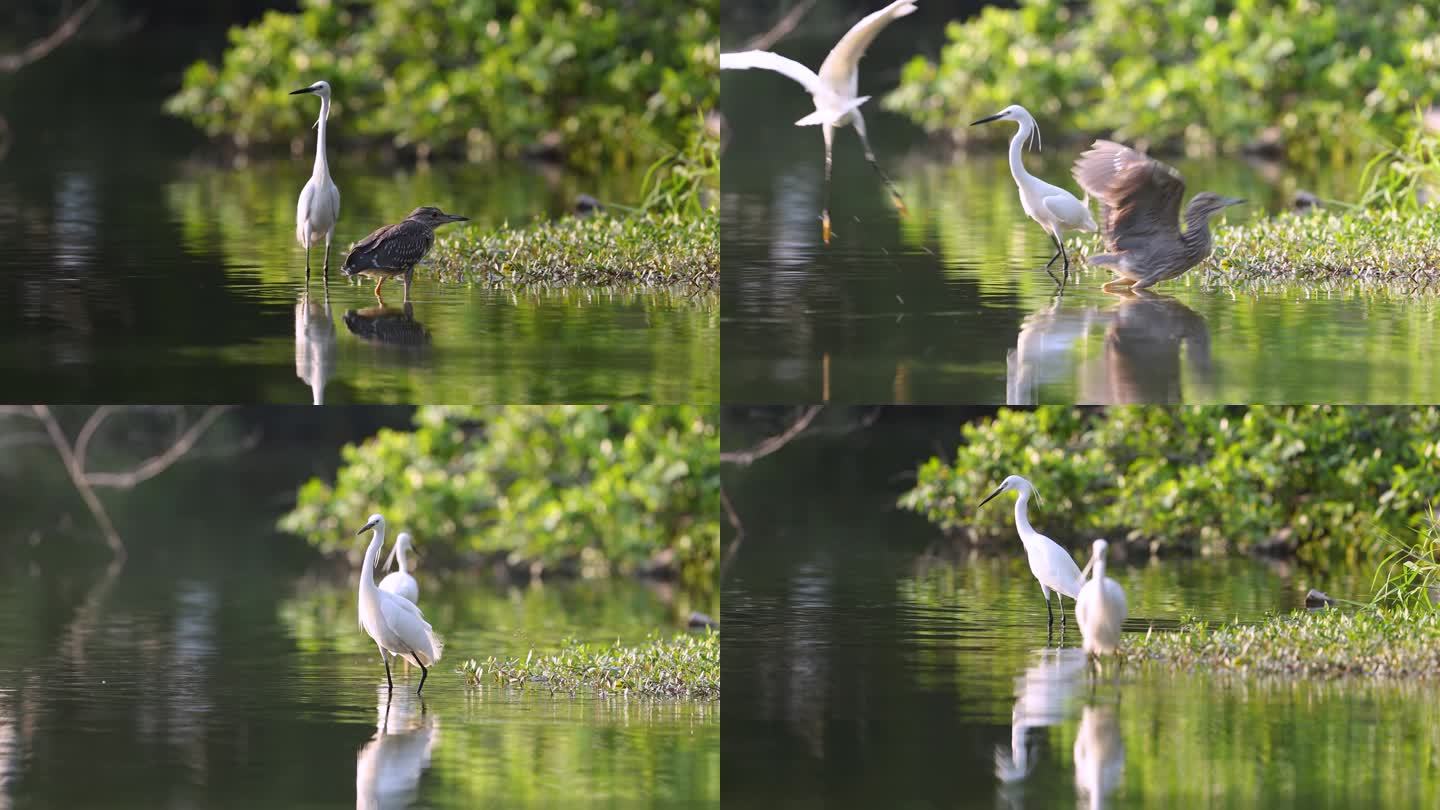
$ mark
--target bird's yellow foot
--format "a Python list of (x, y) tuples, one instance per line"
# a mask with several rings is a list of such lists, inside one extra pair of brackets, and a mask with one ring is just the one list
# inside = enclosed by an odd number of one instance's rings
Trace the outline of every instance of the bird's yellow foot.
[(822, 237), (824, 244), (828, 245), (830, 243), (831, 235), (831, 222), (827, 211), (826, 213), (822, 215)]
[(892, 193), (892, 199), (900, 215), (904, 216), (908, 215), (908, 209), (902, 198), (901, 198), (898, 193)]

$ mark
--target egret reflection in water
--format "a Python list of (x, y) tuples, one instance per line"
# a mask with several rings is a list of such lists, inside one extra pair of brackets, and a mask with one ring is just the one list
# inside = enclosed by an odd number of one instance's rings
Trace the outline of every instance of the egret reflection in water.
[(420, 778), (430, 765), (433, 751), (440, 737), (439, 717), (429, 713), (422, 698), (402, 690), (394, 693), (382, 686), (378, 688), (377, 719), (376, 733), (360, 748), (356, 758), (356, 810), (383, 810), (408, 807), (417, 799)]
[(1088, 705), (1084, 707), (1073, 751), (1076, 788), (1081, 797), (1087, 800), (1086, 807), (1097, 810), (1104, 807), (1108, 796), (1120, 784), (1125, 762), (1125, 749), (1117, 721), (1118, 705)]
[(296, 375), (312, 390), (312, 402), (316, 405), (324, 404), (324, 387), (335, 372), (336, 330), (330, 309), (327, 283), (322, 299), (318, 301), (312, 298), (308, 287), (300, 294), (295, 307), (295, 361)]
[(1043, 648), (1037, 652), (1038, 660), (1016, 679), (1015, 702), (1012, 712), (1010, 751), (998, 746), (995, 753), (996, 777), (1005, 785), (1012, 785), (1023, 780), (1031, 774), (1035, 766), (1029, 757), (1028, 734), (1031, 729), (1057, 725), (1066, 719), (1068, 707), (1085, 682), (1087, 658), (1078, 648)]
[[(1009, 405), (1040, 404), (1044, 386), (1074, 387), (1077, 402), (1100, 404), (1185, 402), (1184, 382), (1187, 378), (1201, 389), (1198, 396), (1205, 399), (1215, 384), (1209, 327), (1204, 317), (1173, 297), (1147, 293), (1119, 293), (1115, 305), (1107, 310), (1096, 306), (1065, 307), (1059, 296), (1049, 305), (1024, 319), (1014, 348), (1007, 355), (1006, 400)], [(1104, 330), (1103, 351), (1093, 351), (1087, 339), (1102, 326)]]

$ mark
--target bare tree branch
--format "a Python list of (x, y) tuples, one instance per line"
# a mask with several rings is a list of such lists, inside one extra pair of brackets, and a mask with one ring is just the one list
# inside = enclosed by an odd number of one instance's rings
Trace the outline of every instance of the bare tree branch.
[(99, 4), (99, 0), (87, 0), (73, 12), (50, 34), (34, 41), (20, 50), (15, 52), (0, 54), (0, 72), (13, 73), (30, 64), (43, 58), (65, 42), (73, 37)]
[[(93, 486), (99, 486), (129, 489), (161, 473), (189, 452), (210, 425), (233, 406), (226, 405), (211, 407), (165, 451), (148, 459), (128, 472), (118, 473), (85, 473), (86, 481)], [(91, 418), (92, 422), (101, 413), (99, 409)], [(82, 465), (85, 458), (80, 458)], [(86, 427), (91, 427), (88, 421)]]
[(64, 464), (73, 484), (79, 492), (103, 531), (105, 539), (117, 561), (123, 561), (126, 555), (124, 544), (105, 510), (85, 476), (83, 469), (62, 429), (48, 407), (44, 405), (35, 405), (33, 408), (35, 415), (45, 426), (53, 444)]
[(720, 569), (720, 578), (723, 580), (732, 561), (744, 537), (744, 528), (738, 514), (723, 487), (720, 492), (721, 504), (726, 514), (727, 520), (735, 531), (735, 535), (727, 547), (722, 559)]
[(768, 50), (777, 42), (792, 31), (815, 4), (816, 0), (805, 0), (793, 8), (768, 31), (751, 39), (743, 46), (742, 50)]
[(779, 450), (806, 430), (815, 417), (825, 406), (821, 405), (812, 405), (788, 428), (782, 433), (763, 440), (750, 449), (743, 451), (721, 452), (721, 461), (746, 466)]

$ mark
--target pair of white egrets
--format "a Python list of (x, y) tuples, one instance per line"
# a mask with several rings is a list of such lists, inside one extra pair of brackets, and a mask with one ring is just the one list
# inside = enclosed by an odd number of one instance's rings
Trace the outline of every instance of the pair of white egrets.
[(406, 552), (412, 547), (409, 533), (401, 533), (386, 562), (386, 568), (398, 560), (399, 570), (390, 574), (377, 586), (374, 577), (376, 561), (384, 544), (386, 525), (384, 517), (377, 513), (371, 515), (367, 523), (356, 534), (372, 531), (372, 538), (366, 551), (359, 580), (359, 625), (376, 643), (385, 666), (389, 688), (394, 689), (389, 662), (393, 656), (421, 668), (422, 675), (417, 694), (422, 691), (429, 667), (440, 660), (443, 644), (417, 606), (418, 586), (406, 567)]
[[(1124, 592), (1118, 583), (1106, 576), (1105, 556), (1108, 545), (1102, 538), (1094, 541), (1090, 560), (1082, 572), (1068, 552), (1052, 540), (1036, 531), (1028, 521), (1028, 500), (1035, 492), (1033, 485), (1020, 475), (1010, 475), (980, 505), (1007, 491), (1016, 491), (1015, 516), (1017, 531), (1026, 550), (1030, 569), (1041, 586), (1052, 625), (1053, 613), (1050, 609), (1051, 592), (1075, 599), (1075, 612), (1083, 639), (1083, 650), (1094, 655), (1110, 654), (1118, 649), (1123, 622), (1129, 613)], [(1062, 602), (1060, 606), (1063, 625), (1065, 616)]]
[[(758, 50), (721, 54), (721, 69), (764, 69), (781, 73), (802, 85), (813, 97), (816, 111), (796, 121), (796, 126), (821, 125), (825, 143), (825, 181), (822, 214), (822, 238), (828, 244), (830, 240), (829, 194), (834, 130), (852, 125), (862, 142), (866, 157), (888, 187), (902, 214), (905, 207), (897, 190), (879, 166), (869, 142), (860, 108), (870, 97), (858, 95), (858, 65), (870, 43), (890, 23), (916, 11), (916, 0), (897, 0), (864, 18), (848, 31), (823, 62), (818, 73), (794, 61), (774, 53)], [(1068, 278), (1069, 260), (1063, 244), (1065, 231), (1094, 231), (1098, 228), (1086, 202), (1066, 190), (1030, 175), (1021, 161), (1022, 148), (1028, 140), (1038, 148), (1041, 142), (1037, 122), (1024, 107), (1013, 105), (975, 124), (998, 120), (1016, 121), (1019, 127), (1009, 146), (1009, 164), (1026, 214), (1042, 226), (1055, 243), (1057, 251), (1046, 266), (1046, 273), (1057, 259), (1064, 260), (1064, 272)]]

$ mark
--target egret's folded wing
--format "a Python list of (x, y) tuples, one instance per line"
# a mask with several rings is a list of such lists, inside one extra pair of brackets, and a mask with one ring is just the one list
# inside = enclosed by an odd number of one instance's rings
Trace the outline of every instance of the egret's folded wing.
[(821, 92), (819, 77), (807, 67), (793, 60), (767, 51), (753, 50), (744, 52), (722, 53), (720, 59), (720, 69), (764, 69), (780, 73), (803, 85), (812, 95)]
[(1087, 207), (1069, 194), (1062, 196), (1057, 194), (1043, 198), (1042, 203), (1052, 216), (1065, 225), (1067, 229), (1076, 230), (1083, 229), (1092, 218)]
[(830, 53), (822, 64), (818, 75), (826, 82), (838, 86), (848, 81), (866, 50), (877, 35), (894, 20), (916, 11), (915, 0), (895, 0), (888, 6), (865, 17), (850, 29)]
[(1121, 251), (1133, 249), (1157, 237), (1178, 237), (1179, 210), (1185, 183), (1177, 170), (1134, 149), (1108, 140), (1098, 140), (1075, 163), (1072, 174), (1084, 190), (1102, 201), (1102, 227), (1108, 251)]
[(383, 617), (393, 634), (409, 647), (417, 659), (416, 663), (426, 666), (432, 665), (440, 659), (443, 643), (435, 633), (429, 623), (425, 621), (418, 607), (399, 596), (385, 592), (380, 601)]

